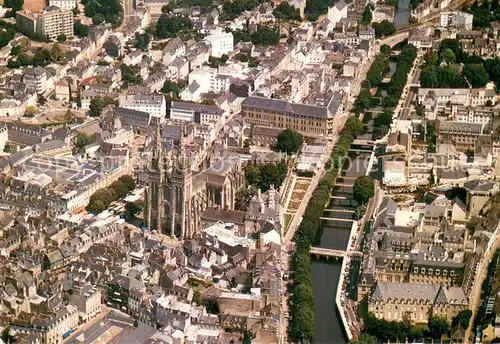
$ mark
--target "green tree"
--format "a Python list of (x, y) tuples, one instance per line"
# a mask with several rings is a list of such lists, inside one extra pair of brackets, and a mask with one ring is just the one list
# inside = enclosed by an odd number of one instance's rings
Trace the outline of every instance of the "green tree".
[(89, 30), (89, 26), (83, 24), (79, 22), (75, 22), (74, 25), (74, 32), (75, 36), (80, 37), (84, 37), (88, 36)]
[(88, 114), (91, 117), (100, 117), (102, 113), (105, 106), (103, 99), (99, 98), (92, 98), (90, 102)]
[(359, 337), (358, 339), (354, 339), (349, 341), (349, 344), (378, 344), (378, 341), (376, 337), (362, 333)]
[(292, 4), (291, 6), (288, 2), (282, 2), (273, 10), (273, 14), (277, 19), (284, 20), (294, 20), (299, 21), (301, 20), (300, 13), (299, 9), (295, 8)]
[(357, 178), (354, 184), (353, 191), (353, 195), (356, 200), (359, 204), (366, 204), (370, 198), (374, 196), (375, 191), (375, 187), (374, 182), (372, 177), (368, 176), (362, 176)]
[(278, 30), (267, 26), (263, 26), (265, 27), (259, 27), (256, 31), (251, 34), (251, 42), (256, 45), (268, 46), (273, 45), (277, 45), (279, 42), (279, 34)]
[(470, 321), (472, 317), (472, 311), (468, 309), (464, 310), (463, 310), (454, 317), (452, 321), (452, 327), (456, 327), (460, 326), (465, 329), (468, 328)]
[(178, 99), (182, 88), (182, 86), (168, 79), (164, 82), (162, 89), (162, 92), (165, 93), (169, 94), (172, 97)]
[(34, 54), (33, 59), (33, 65), (36, 66), (43, 66), (47, 64), (46, 61), (45, 57), (42, 51), (38, 51)]
[(60, 46), (57, 43), (53, 45), (50, 50), (50, 54), (52, 61), (60, 61), (64, 59), (65, 58), (65, 54), (62, 50)]
[(373, 139), (377, 140), (380, 139), (388, 134), (390, 130), (390, 127), (386, 125), (380, 125), (382, 126), (378, 126), (373, 129)]
[(443, 50), (442, 51), (440, 55), (441, 60), (449, 64), (451, 63), (455, 63), (457, 61), (454, 53), (451, 49), (447, 48)]
[(134, 179), (131, 175), (123, 175), (125, 176), (121, 176), (118, 180), (125, 185), (129, 192), (135, 189), (136, 187), (136, 183)]
[(16, 56), (20, 55), (20, 54), (22, 51), (22, 47), (19, 43), (18, 45), (13, 46), (10, 53), (11, 56)]
[(378, 38), (389, 36), (395, 33), (396, 31), (395, 27), (393, 23), (387, 20), (383, 20), (383, 21), (376, 23), (375, 22), (372, 26), (375, 30), (375, 36)]
[(1, 338), (4, 343), (7, 344), (12, 344), (16, 342), (16, 338), (11, 334), (11, 330), (9, 326), (5, 327), (1, 334)]
[(160, 17), (156, 24), (156, 36), (159, 38), (168, 38), (172, 37), (176, 35), (180, 32), (187, 29), (192, 29), (193, 25), (192, 21), (188, 17), (180, 16), (173, 16), (163, 13)]
[(105, 19), (104, 15), (100, 13), (98, 13), (93, 16), (92, 17), (92, 21), (94, 25), (99, 25), (103, 23), (104, 23)]
[(79, 132), (75, 138), (75, 148), (76, 146), (79, 150), (80, 149), (86, 146), (92, 142), (92, 137), (82, 132)]
[(257, 194), (256, 189), (252, 187), (248, 188), (243, 188), (237, 191), (235, 195), (235, 210), (246, 211), (247, 211), (250, 204), (251, 199)]
[(140, 200), (135, 202), (127, 202), (125, 205), (125, 211), (124, 215), (125, 219), (130, 220), (134, 219), (143, 209), (143, 204)]
[(447, 319), (441, 316), (433, 316), (428, 322), (429, 333), (433, 339), (440, 339), (444, 333), (445, 334), (448, 330), (448, 324)]
[(285, 129), (278, 135), (275, 150), (279, 152), (285, 152), (289, 154), (293, 154), (297, 153), (301, 146), (303, 142), (303, 136), (299, 133), (293, 130), (289, 129)]
[(470, 83), (473, 88), (481, 88), (485, 86), (489, 81), (489, 76), (485, 68), (480, 64), (466, 64), (463, 69), (462, 73), (467, 79)]
[(67, 38), (65, 34), (61, 34), (57, 36), (57, 41), (60, 42), (64, 42), (68, 39)]
[(134, 47), (138, 49), (145, 50), (148, 48), (150, 41), (149, 33), (145, 32), (142, 34), (137, 33), (136, 32), (135, 37)]
[(392, 49), (391, 46), (387, 45), (388, 44), (384, 44), (380, 46), (380, 52), (385, 55), (389, 55)]
[(426, 67), (430, 66), (434, 66), (438, 64), (438, 60), (436, 51), (432, 50), (433, 51), (429, 51), (424, 54), (424, 62), (423, 66)]
[(371, 7), (369, 4), (365, 6), (362, 16), (361, 23), (361, 24), (366, 26), (370, 24), (372, 20), (372, 12)]

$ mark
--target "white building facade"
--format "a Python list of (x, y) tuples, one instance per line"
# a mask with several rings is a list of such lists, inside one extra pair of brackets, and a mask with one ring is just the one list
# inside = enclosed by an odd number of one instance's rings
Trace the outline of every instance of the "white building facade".
[(210, 44), (211, 46), (211, 56), (217, 57), (221, 57), (222, 55), (231, 53), (234, 48), (234, 35), (230, 32), (228, 33), (226, 32), (219, 31), (205, 38)]

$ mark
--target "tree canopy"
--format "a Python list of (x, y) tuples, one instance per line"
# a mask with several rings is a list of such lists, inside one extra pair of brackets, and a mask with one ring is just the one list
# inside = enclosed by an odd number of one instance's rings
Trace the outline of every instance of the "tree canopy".
[(286, 177), (287, 167), (286, 163), (284, 161), (277, 164), (273, 163), (259, 164), (253, 164), (245, 166), (245, 177), (249, 185), (256, 186), (263, 192), (267, 191), (272, 185), (277, 189), (282, 185), (285, 178)]
[(237, 18), (241, 14), (245, 11), (249, 11), (252, 10), (262, 3), (264, 1), (254, 0), (225, 0), (222, 7), (222, 12), (220, 18), (221, 21), (231, 21)]
[(80, 134), (79, 132), (75, 138), (75, 148), (76, 146), (79, 150), (80, 149), (86, 146), (92, 142), (92, 137), (82, 132)]
[(327, 171), (315, 189), (305, 211), (304, 215), (293, 239), (296, 245), (296, 249), (292, 259), (292, 269), (294, 274), (290, 304), (291, 316), (289, 326), (289, 335), (291, 340), (295, 342), (306, 340), (313, 343), (315, 326), (314, 309), (314, 301), (312, 293), (312, 281), (311, 262), (309, 250), (311, 245), (317, 234), (317, 230), (321, 222), (320, 218), (326, 206), (330, 200), (330, 195), (335, 183), (336, 176), (354, 138), (363, 132), (363, 126), (359, 118), (353, 116), (348, 118), (339, 136), (339, 141), (327, 165)]
[(115, 27), (121, 25), (123, 14), (123, 10), (120, 4), (120, 0), (82, 0), (82, 3), (85, 7), (85, 16), (93, 19), (93, 23), (97, 25), (96, 21), (100, 23), (104, 22), (104, 21), (111, 24)]
[(369, 4), (367, 4), (364, 9), (362, 16), (361, 24), (366, 26), (370, 24), (372, 20), (372, 12), (371, 5)]
[(106, 106), (110, 105), (115, 103), (116, 102), (112, 99), (108, 97), (103, 97), (105, 98), (95, 98), (91, 99), (89, 109), (88, 115), (91, 117), (98, 117), (102, 115), (102, 112)]
[(371, 24), (374, 29), (376, 38), (380, 38), (392, 35), (396, 32), (396, 29), (393, 23), (387, 20), (383, 20), (383, 21)]
[(176, 36), (179, 32), (188, 29), (192, 29), (193, 25), (191, 19), (185, 16), (172, 16), (169, 14), (164, 13), (160, 17), (156, 24), (156, 36), (159, 38), (168, 38)]
[(111, 203), (118, 200), (126, 195), (135, 188), (135, 182), (133, 177), (125, 175), (119, 178), (108, 187), (97, 190), (91, 197), (86, 209), (91, 213), (96, 214), (101, 212), (108, 208)]
[(251, 42), (256, 45), (264, 45), (262, 46), (277, 45), (279, 42), (279, 34), (278, 29), (266, 26), (262, 26), (264, 27), (259, 27), (256, 31), (251, 34)]
[(429, 321), (428, 323), (429, 333), (434, 339), (440, 339), (442, 335), (448, 331), (448, 323), (446, 318), (441, 316), (433, 316)]
[(282, 2), (273, 10), (273, 14), (277, 19), (284, 20), (294, 20), (299, 21), (301, 20), (300, 13), (299, 9), (298, 9), (292, 5), (285, 1), (286, 2)]
[(303, 136), (299, 133), (293, 130), (289, 129), (285, 129), (278, 135), (277, 139), (277, 143), (274, 149), (279, 152), (285, 152), (291, 154), (297, 153), (301, 146), (303, 142)]
[(134, 47), (138, 49), (145, 50), (148, 48), (150, 41), (150, 37), (148, 33), (146, 32), (145, 32), (141, 34), (139, 33), (135, 33), (135, 36)]
[(489, 77), (488, 73), (484, 67), (480, 64), (466, 64), (463, 68), (463, 74), (469, 82), (473, 88), (481, 88), (485, 86), (489, 81)]
[(375, 187), (374, 182), (372, 177), (368, 176), (361, 176), (356, 179), (353, 190), (353, 195), (356, 201), (361, 204), (366, 204), (370, 198), (374, 196), (375, 191)]

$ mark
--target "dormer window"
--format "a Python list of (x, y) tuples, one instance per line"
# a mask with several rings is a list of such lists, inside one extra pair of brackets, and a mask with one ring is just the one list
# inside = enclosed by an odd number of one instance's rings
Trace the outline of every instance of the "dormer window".
[(433, 274), (433, 269), (431, 268), (428, 269), (428, 274), (431, 275)]
[(443, 270), (443, 276), (447, 276), (448, 272), (447, 270)]
[(421, 268), (421, 273), (424, 274), (426, 273), (426, 269), (425, 268)]
[(440, 269), (436, 269), (435, 272), (435, 273), (438, 277), (440, 274)]

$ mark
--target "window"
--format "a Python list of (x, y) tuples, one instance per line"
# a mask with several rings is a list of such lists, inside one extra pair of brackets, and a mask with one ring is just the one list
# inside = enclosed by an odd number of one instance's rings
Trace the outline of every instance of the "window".
[(440, 269), (436, 269), (435, 273), (438, 277), (440, 274)]
[(421, 268), (421, 273), (424, 274), (426, 273), (426, 269), (425, 268)]
[(431, 268), (428, 269), (428, 274), (431, 275), (433, 274), (433, 269)]

